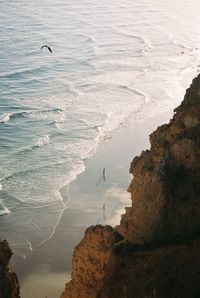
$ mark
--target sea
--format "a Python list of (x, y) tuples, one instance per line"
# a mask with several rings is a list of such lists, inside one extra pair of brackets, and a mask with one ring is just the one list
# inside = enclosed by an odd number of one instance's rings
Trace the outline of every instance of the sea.
[[(14, 253), (14, 262), (24, 259), (29, 253), (52, 237), (64, 210), (70, 205), (69, 196), (63, 196), (61, 190), (69, 185), (85, 168), (85, 160), (91, 157), (99, 146), (131, 118), (142, 120), (173, 108), (182, 102), (185, 90), (200, 70), (200, 2), (196, 0), (189, 1), (171, 0), (114, 0), (33, 0), (0, 0), (0, 237), (8, 240)], [(52, 53), (45, 47), (41, 49), (43, 44), (51, 47)]]

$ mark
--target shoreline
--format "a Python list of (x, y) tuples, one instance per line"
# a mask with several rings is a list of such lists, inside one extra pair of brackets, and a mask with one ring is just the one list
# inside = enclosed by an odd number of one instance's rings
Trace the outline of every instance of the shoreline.
[[(91, 225), (102, 224), (110, 224), (114, 226), (118, 224), (125, 207), (131, 204), (130, 194), (126, 191), (130, 182), (131, 178), (128, 170), (130, 163), (135, 156), (140, 154), (142, 150), (149, 148), (149, 134), (160, 125), (170, 121), (172, 114), (172, 110), (144, 120), (135, 120), (131, 119), (113, 134), (112, 138), (106, 140), (99, 146), (94, 155), (85, 161), (85, 171), (78, 175), (76, 179), (68, 186), (62, 188), (61, 192), (65, 199), (70, 196), (70, 200), (68, 206), (64, 211), (57, 226), (55, 233), (50, 239), (41, 246), (36, 248), (25, 260), (14, 265), (13, 268), (18, 275), (21, 288), (21, 298), (43, 297), (47, 296), (48, 298), (59, 297), (68, 279), (70, 280), (72, 256), (74, 248), (79, 242), (82, 239), (85, 229)], [(105, 167), (105, 179), (103, 179), (103, 173)]]

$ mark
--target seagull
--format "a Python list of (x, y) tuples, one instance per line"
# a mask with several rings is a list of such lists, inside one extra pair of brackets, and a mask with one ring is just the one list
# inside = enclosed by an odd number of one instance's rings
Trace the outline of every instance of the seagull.
[(52, 54), (52, 52), (51, 48), (47, 45), (43, 45), (41, 48), (41, 51), (45, 46)]

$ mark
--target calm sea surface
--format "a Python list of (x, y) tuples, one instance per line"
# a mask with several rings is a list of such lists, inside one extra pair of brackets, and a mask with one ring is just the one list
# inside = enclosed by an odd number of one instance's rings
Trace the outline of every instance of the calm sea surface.
[[(9, 240), (17, 259), (23, 258), (33, 249), (51, 237), (63, 211), (71, 203), (62, 197), (60, 189), (71, 182), (84, 170), (84, 159), (90, 157), (100, 143), (105, 139), (112, 136), (112, 132), (131, 117), (143, 119), (169, 109), (179, 104), (184, 92), (199, 69), (200, 45), (200, 2), (195, 0), (188, 3), (176, 0), (172, 1), (128, 0), (123, 1), (71, 0), (13, 0), (9, 1), (1, 0), (0, 5), (0, 236)], [(39, 50), (44, 43), (52, 47), (53, 54), (46, 48)]]

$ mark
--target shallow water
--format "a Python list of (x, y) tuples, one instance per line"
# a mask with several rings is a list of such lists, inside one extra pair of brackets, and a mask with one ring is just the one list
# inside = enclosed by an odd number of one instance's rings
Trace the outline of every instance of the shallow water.
[[(63, 211), (71, 203), (60, 194), (60, 189), (76, 178), (84, 169), (84, 160), (90, 156), (104, 139), (112, 136), (112, 132), (131, 117), (142, 119), (159, 113), (178, 105), (183, 97), (185, 89), (199, 70), (200, 44), (200, 36), (198, 32), (200, 21), (198, 13), (200, 5), (196, 0), (189, 4), (185, 4), (178, 0), (172, 1), (153, 1), (147, 0), (139, 1), (77, 1), (47, 0), (41, 1), (15, 0), (9, 2), (1, 0), (0, 5), (0, 145), (0, 236), (8, 239), (15, 253), (15, 261), (24, 257), (36, 247), (51, 237)], [(39, 50), (44, 43), (52, 47), (52, 55), (47, 48)]]

